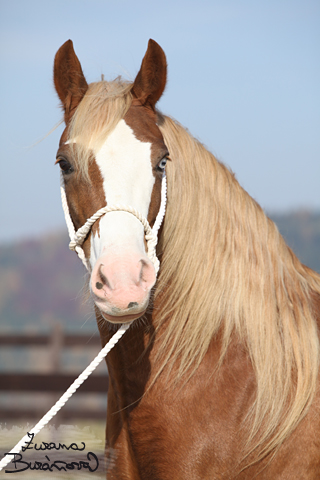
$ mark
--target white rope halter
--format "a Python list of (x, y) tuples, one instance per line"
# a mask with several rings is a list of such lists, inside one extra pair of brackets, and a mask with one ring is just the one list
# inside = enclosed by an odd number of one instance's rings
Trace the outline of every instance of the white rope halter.
[[(156, 255), (156, 248), (158, 237), (158, 231), (162, 223), (165, 214), (166, 202), (166, 176), (164, 171), (162, 179), (161, 198), (160, 208), (154, 225), (152, 229), (146, 219), (136, 210), (132, 207), (123, 205), (106, 206), (97, 211), (93, 216), (89, 218), (83, 226), (76, 232), (70, 215), (65, 192), (63, 179), (61, 174), (61, 199), (66, 222), (70, 238), (69, 249), (75, 250), (87, 269), (89, 270), (90, 267), (83, 250), (82, 245), (92, 226), (101, 216), (109, 212), (124, 211), (132, 214), (141, 222), (144, 228), (148, 249), (148, 256), (153, 263), (157, 274), (159, 270), (160, 263)], [(56, 403), (30, 431), (16, 445), (0, 462), (0, 472), (11, 460), (11, 454), (18, 453), (30, 440), (30, 434), (36, 435), (57, 413), (65, 404), (72, 395), (96, 368), (116, 344), (130, 326), (132, 321), (122, 325), (91, 363), (78, 377)]]
[(140, 214), (135, 208), (125, 205), (119, 205), (105, 206), (100, 209), (87, 220), (85, 224), (76, 231), (75, 230), (70, 214), (67, 202), (63, 177), (61, 173), (61, 200), (70, 239), (69, 248), (76, 251), (79, 257), (87, 269), (87, 270), (91, 269), (89, 265), (82, 248), (82, 244), (90, 231), (94, 223), (102, 216), (110, 212), (123, 211), (134, 215), (143, 225), (148, 248), (148, 256), (153, 263), (157, 274), (159, 270), (160, 263), (156, 255), (156, 247), (158, 239), (158, 231), (162, 223), (165, 214), (167, 190), (165, 172), (163, 172), (161, 192), (161, 205), (155, 222), (152, 229), (151, 228), (147, 219)]

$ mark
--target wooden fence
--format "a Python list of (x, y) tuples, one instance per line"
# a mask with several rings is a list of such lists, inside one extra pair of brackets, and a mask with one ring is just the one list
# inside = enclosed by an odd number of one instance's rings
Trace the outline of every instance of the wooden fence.
[[(0, 348), (7, 347), (23, 347), (28, 348), (47, 347), (47, 355), (49, 355), (51, 367), (49, 373), (24, 373), (16, 372), (4, 373), (0, 372), (0, 395), (4, 393), (21, 393), (21, 398), (25, 392), (52, 393), (53, 403), (60, 397), (57, 393), (62, 394), (76, 378), (78, 374), (61, 373), (60, 369), (63, 349), (81, 346), (84, 350), (95, 346), (97, 354), (101, 348), (100, 337), (96, 336), (69, 334), (65, 334), (58, 323), (49, 335), (0, 335)], [(34, 407), (26, 409), (22, 408), (0, 407), (0, 421), (10, 421), (24, 418), (29, 419), (40, 418), (46, 412), (37, 406), (35, 394)], [(63, 420), (78, 418), (104, 420), (106, 416), (106, 409), (88, 408), (68, 408), (66, 404), (58, 414), (59, 423)], [(108, 376), (94, 373), (78, 388), (77, 393), (96, 394), (106, 394), (108, 389)]]

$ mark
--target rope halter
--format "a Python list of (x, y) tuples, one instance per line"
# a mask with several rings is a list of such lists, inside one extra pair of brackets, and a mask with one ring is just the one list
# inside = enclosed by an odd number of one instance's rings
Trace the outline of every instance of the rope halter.
[(89, 263), (85, 256), (82, 245), (93, 225), (100, 217), (110, 212), (120, 211), (129, 213), (136, 217), (141, 222), (143, 226), (148, 249), (147, 253), (150, 260), (153, 262), (156, 274), (159, 272), (160, 263), (156, 255), (156, 249), (158, 238), (158, 231), (162, 223), (165, 214), (167, 189), (165, 172), (163, 171), (161, 191), (161, 202), (159, 211), (157, 215), (156, 220), (152, 228), (150, 226), (148, 220), (133, 207), (125, 205), (117, 205), (105, 206), (100, 209), (87, 220), (85, 224), (76, 231), (73, 224), (68, 207), (62, 174), (61, 175), (61, 199), (66, 222), (70, 238), (69, 249), (77, 252), (78, 255), (87, 269), (88, 271), (90, 268)]

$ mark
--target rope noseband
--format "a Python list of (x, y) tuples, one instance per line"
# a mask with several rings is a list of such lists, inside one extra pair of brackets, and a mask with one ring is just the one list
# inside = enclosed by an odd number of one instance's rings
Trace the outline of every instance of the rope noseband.
[(156, 255), (156, 248), (158, 237), (158, 231), (162, 223), (165, 214), (167, 189), (165, 172), (163, 171), (161, 191), (161, 202), (159, 211), (155, 222), (152, 229), (150, 226), (148, 220), (133, 207), (125, 205), (119, 205), (105, 206), (100, 209), (87, 220), (85, 224), (76, 231), (73, 224), (68, 207), (62, 174), (61, 175), (61, 200), (66, 222), (68, 228), (70, 240), (69, 247), (72, 250), (76, 251), (88, 271), (90, 267), (83, 250), (82, 245), (93, 225), (97, 220), (107, 213), (120, 211), (129, 213), (136, 217), (143, 225), (148, 249), (147, 255), (153, 263), (157, 274), (159, 270), (160, 263)]

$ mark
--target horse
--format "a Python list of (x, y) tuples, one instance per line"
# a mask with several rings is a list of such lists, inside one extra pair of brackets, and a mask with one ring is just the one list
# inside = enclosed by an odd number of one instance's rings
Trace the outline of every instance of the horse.
[[(276, 226), (237, 181), (234, 174), (216, 158), (178, 122), (160, 112), (156, 106), (166, 86), (167, 62), (162, 48), (150, 38), (138, 75), (131, 83), (120, 78), (88, 84), (70, 39), (59, 49), (54, 59), (54, 85), (62, 106), (66, 125), (60, 140), (56, 163), (60, 166), (68, 207), (74, 228), (78, 230), (100, 208), (121, 204), (129, 207), (100, 215), (85, 234), (82, 247), (89, 271), (89, 286), (102, 343), (106, 343), (121, 324), (133, 323), (106, 359), (109, 375), (106, 438), (106, 478), (119, 480), (320, 479), (320, 420), (319, 365), (320, 275), (301, 263), (282, 238)], [(167, 206), (156, 249), (160, 264), (159, 275), (148, 255), (144, 227), (128, 208), (135, 209), (153, 227), (161, 204), (164, 171), (168, 182)]]

